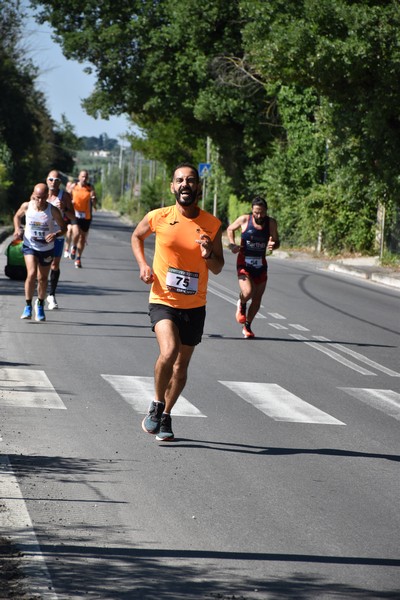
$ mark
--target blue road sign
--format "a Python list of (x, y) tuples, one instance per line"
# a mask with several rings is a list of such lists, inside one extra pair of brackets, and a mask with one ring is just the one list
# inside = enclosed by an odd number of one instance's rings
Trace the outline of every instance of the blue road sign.
[(209, 176), (211, 172), (211, 163), (199, 163), (198, 169), (200, 177), (200, 178), (204, 178)]

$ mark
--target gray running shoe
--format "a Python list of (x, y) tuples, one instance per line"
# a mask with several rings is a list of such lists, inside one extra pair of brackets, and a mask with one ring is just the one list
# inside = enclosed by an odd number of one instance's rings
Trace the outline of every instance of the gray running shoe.
[(163, 414), (161, 418), (161, 422), (159, 431), (156, 436), (156, 440), (161, 441), (174, 441), (174, 435), (172, 429), (171, 416), (168, 414)]
[(159, 432), (160, 428), (161, 416), (165, 407), (165, 404), (160, 402), (155, 402), (153, 401), (150, 406), (147, 416), (143, 419), (142, 424), (142, 429), (146, 432), (151, 434), (155, 434)]

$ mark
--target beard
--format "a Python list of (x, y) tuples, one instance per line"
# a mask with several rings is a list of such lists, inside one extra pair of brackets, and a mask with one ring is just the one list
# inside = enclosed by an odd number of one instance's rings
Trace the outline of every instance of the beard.
[[(189, 187), (180, 187), (179, 190), (175, 191), (174, 194), (177, 201), (181, 206), (189, 206), (193, 204), (196, 200), (197, 196), (197, 187), (194, 191)], [(187, 192), (188, 194), (187, 198), (182, 198), (181, 196), (182, 192)]]
[(261, 225), (263, 225), (266, 221), (266, 217), (258, 217), (260, 218), (253, 217), (254, 220), (256, 224)]

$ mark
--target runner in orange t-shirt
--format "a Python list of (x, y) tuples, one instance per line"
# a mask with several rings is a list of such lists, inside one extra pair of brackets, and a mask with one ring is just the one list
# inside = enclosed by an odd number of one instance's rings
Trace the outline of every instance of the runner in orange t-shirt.
[[(174, 169), (170, 190), (175, 196), (175, 205), (150, 211), (138, 224), (132, 235), (132, 249), (140, 269), (140, 278), (146, 283), (151, 284), (149, 311), (151, 323), (156, 336), (160, 352), (155, 365), (155, 400), (150, 404), (149, 412), (142, 422), (142, 430), (155, 435), (158, 441), (169, 441), (174, 439), (170, 413), (186, 383), (189, 363), (196, 345), (201, 342), (204, 327), (206, 299), (209, 269), (214, 274), (220, 273), (224, 264), (222, 244), (222, 228), (219, 219), (199, 208), (197, 204), (200, 190), (200, 181), (197, 169), (189, 163), (182, 163)], [(144, 252), (144, 240), (153, 233), (156, 237), (154, 258), (152, 268), (148, 265)]]
[(73, 227), (73, 244), (70, 255), (70, 258), (75, 261), (75, 268), (82, 268), (81, 258), (87, 239), (92, 218), (92, 209), (96, 209), (97, 201), (95, 190), (92, 185), (88, 183), (89, 176), (88, 171), (82, 170), (79, 174), (77, 183), (70, 188), (77, 223)]

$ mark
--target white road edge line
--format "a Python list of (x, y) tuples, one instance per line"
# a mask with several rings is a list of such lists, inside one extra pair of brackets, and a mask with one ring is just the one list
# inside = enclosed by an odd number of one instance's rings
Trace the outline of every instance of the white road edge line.
[(320, 344), (307, 341), (307, 338), (299, 334), (288, 334), (293, 338), (303, 342), (308, 345), (317, 350), (328, 355), (333, 359), (347, 367), (358, 372), (363, 375), (367, 375), (376, 376), (376, 374), (361, 367), (341, 356), (335, 352), (325, 347)]
[(369, 359), (363, 355), (351, 349), (346, 347), (341, 344), (333, 342), (329, 339), (322, 336), (313, 336), (313, 338), (318, 340), (323, 341), (329, 342), (329, 345), (338, 349), (345, 353), (349, 354), (358, 360), (390, 376), (396, 377), (400, 377), (400, 373), (394, 371), (374, 361)]
[(1, 504), (5, 507), (0, 512), (0, 528), (4, 533), (22, 552), (21, 563), (21, 568), (25, 576), (23, 584), (28, 593), (33, 595), (40, 594), (41, 600), (57, 600), (57, 596), (52, 590), (53, 585), (49, 572), (34, 531), (33, 526), (19, 485), (7, 455), (0, 455), (0, 487), (2, 491)]
[[(224, 286), (219, 285), (214, 282), (209, 281), (208, 291), (211, 293), (232, 304), (236, 307), (238, 299), (238, 294), (233, 297), (227, 295), (227, 294), (216, 289), (218, 287), (221, 289), (227, 290), (228, 292), (233, 293)], [(266, 319), (267, 317), (261, 313), (259, 311), (255, 318), (258, 319)], [(260, 310), (264, 307), (260, 306)]]

